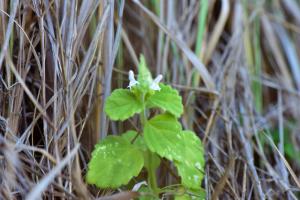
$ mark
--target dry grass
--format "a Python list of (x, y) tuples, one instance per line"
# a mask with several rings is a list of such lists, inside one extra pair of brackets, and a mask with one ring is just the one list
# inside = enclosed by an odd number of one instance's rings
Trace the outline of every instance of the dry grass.
[[(300, 97), (300, 3), (295, 0), (274, 1), (230, 0), (209, 1), (187, 0), (178, 1), (98, 0), (71, 1), (49, 0), (40, 1), (32, 0), (0, 0), (0, 199), (83, 199), (129, 199), (137, 194), (125, 192), (107, 198), (113, 191), (99, 190), (85, 183), (84, 177), (91, 150), (96, 142), (110, 133), (115, 134), (135, 124), (133, 120), (124, 125), (108, 120), (103, 111), (103, 105), (112, 88), (125, 87), (127, 83), (127, 72), (130, 68), (136, 70), (139, 54), (144, 53), (153, 74), (164, 74), (164, 80), (179, 90), (184, 97), (185, 113), (181, 120), (183, 126), (194, 130), (203, 141), (206, 151), (206, 175), (202, 185), (206, 190), (208, 199), (300, 199)], [(166, 185), (173, 172), (161, 170), (160, 186)], [(131, 188), (120, 188), (125, 191)]]

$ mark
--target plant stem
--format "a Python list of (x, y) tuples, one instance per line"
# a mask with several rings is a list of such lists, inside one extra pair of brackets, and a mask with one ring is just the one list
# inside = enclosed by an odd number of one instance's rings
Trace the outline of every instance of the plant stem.
[(142, 127), (142, 131), (144, 129), (144, 125), (145, 125), (147, 119), (146, 112), (145, 103), (144, 105), (145, 101), (145, 95), (143, 92), (142, 97), (142, 99), (143, 109), (140, 115), (140, 119)]
[(159, 189), (157, 185), (156, 174), (156, 168), (150, 163), (154, 162), (152, 161), (153, 157), (153, 155), (150, 151), (149, 155), (148, 160), (149, 167), (148, 165), (148, 179), (149, 185), (151, 189), (154, 193), (156, 195), (160, 194), (159, 193)]
[(141, 126), (142, 124), (142, 131), (144, 128), (144, 126), (147, 120), (146, 114), (146, 110), (144, 109), (143, 109), (140, 116)]
[[(146, 167), (148, 171), (148, 182), (151, 189), (157, 197), (159, 193), (159, 189), (157, 185), (156, 174), (156, 168), (152, 165), (153, 159), (153, 154), (150, 152), (148, 152), (148, 156), (147, 156), (144, 158), (148, 160), (144, 163), (146, 163), (149, 165)], [(144, 106), (144, 107), (140, 115), (140, 119), (142, 127), (142, 130), (144, 130), (144, 127), (147, 120), (147, 115), (145, 106), (144, 101), (145, 103), (145, 95), (143, 92), (142, 97), (142, 102)]]

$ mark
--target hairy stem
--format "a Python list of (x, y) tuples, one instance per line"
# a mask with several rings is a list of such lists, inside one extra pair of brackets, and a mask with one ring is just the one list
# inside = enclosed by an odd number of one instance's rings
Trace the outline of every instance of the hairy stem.
[[(146, 156), (147, 161), (145, 162), (148, 163), (148, 166), (146, 167), (148, 171), (148, 183), (151, 189), (154, 193), (156, 195), (160, 194), (159, 193), (159, 189), (157, 185), (156, 172), (156, 168), (150, 163), (152, 163), (154, 158), (152, 153), (149, 153), (149, 156)], [(143, 92), (142, 97), (142, 102), (144, 106), (144, 107), (140, 115), (140, 119), (142, 127), (142, 130), (144, 130), (144, 127), (147, 120), (147, 113), (144, 102), (145, 102), (145, 96), (146, 96)]]
[(151, 164), (153, 159), (153, 155), (154, 154), (150, 153), (148, 159), (149, 159), (148, 162), (149, 163), (148, 170), (148, 179), (149, 185), (151, 189), (154, 193), (156, 195), (160, 194), (159, 193), (159, 189), (157, 185), (156, 172), (156, 168), (152, 165)]
[(145, 95), (143, 92), (142, 97), (141, 101), (142, 99), (143, 109), (140, 115), (140, 119), (142, 127), (142, 131), (144, 128), (144, 126), (146, 122), (147, 118), (145, 104)]

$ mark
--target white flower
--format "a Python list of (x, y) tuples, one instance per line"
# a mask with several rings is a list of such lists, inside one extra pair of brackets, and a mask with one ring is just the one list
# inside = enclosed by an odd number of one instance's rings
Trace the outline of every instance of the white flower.
[(159, 90), (162, 88), (159, 87), (159, 83), (162, 79), (163, 77), (161, 74), (157, 76), (153, 81), (150, 86), (150, 89), (155, 90), (161, 91)]
[(128, 88), (132, 89), (130, 88), (136, 85), (140, 83), (139, 82), (135, 80), (134, 75), (134, 73), (131, 69), (129, 72), (129, 82), (130, 80)]

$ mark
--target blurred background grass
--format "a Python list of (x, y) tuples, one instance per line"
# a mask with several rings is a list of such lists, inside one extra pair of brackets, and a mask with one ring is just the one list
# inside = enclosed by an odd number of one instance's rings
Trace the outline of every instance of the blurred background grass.
[[(206, 152), (206, 176), (203, 183), (208, 199), (299, 199), (300, 175), (300, 64), (300, 5), (298, 0), (183, 0), (179, 1), (167, 0), (101, 0), (77, 0), (67, 1), (55, 0), (35, 1), (1, 0), (0, 5), (0, 194), (1, 199), (35, 198), (41, 196), (46, 199), (60, 198), (71, 199), (94, 199), (115, 192), (108, 190), (100, 190), (85, 184), (84, 177), (91, 150), (96, 142), (107, 135), (120, 133), (135, 126), (137, 118), (123, 123), (109, 122), (103, 111), (104, 101), (113, 89), (128, 86), (127, 73), (130, 68), (136, 72), (139, 54), (144, 54), (149, 67), (154, 75), (163, 74), (164, 80), (180, 91), (185, 107), (185, 113), (181, 120), (184, 127), (194, 130), (203, 141)], [(161, 186), (173, 184), (175, 172), (168, 171), (162, 167), (159, 172)], [(132, 193), (125, 193), (119, 199), (130, 199)], [(125, 191), (132, 188), (120, 188)]]

